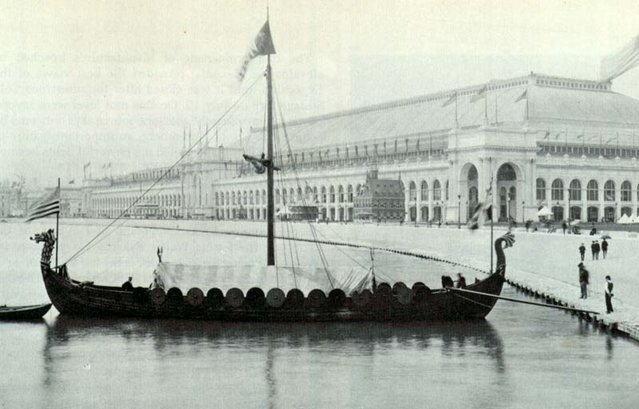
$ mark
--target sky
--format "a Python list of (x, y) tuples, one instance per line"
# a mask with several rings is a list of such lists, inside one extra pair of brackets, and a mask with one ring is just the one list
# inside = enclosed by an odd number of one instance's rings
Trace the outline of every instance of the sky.
[[(238, 100), (239, 104), (218, 125), (217, 140), (212, 131), (210, 145), (237, 145), (239, 130), (263, 124), (265, 86), (262, 75), (265, 65), (264, 56), (253, 60), (242, 84), (236, 78), (245, 51), (266, 19), (266, 1), (232, 0), (109, 0), (23, 1), (11, 0), (0, 3), (0, 183), (24, 176), (29, 184), (53, 185), (58, 176), (66, 183), (83, 178), (83, 164), (90, 162), (93, 177), (173, 164), (178, 158), (189, 130), (194, 141)], [(639, 2), (630, 0), (610, 1), (539, 1), (533, 2), (485, 0), (460, 1), (430, 0), (395, 1), (371, 0), (269, 0), (270, 24), (277, 55), (271, 56), (277, 101), (285, 121), (487, 82), (492, 79), (516, 77), (533, 72), (584, 79), (598, 79), (600, 59), (619, 50), (639, 33)], [(614, 80), (612, 90), (639, 99), (639, 67)]]

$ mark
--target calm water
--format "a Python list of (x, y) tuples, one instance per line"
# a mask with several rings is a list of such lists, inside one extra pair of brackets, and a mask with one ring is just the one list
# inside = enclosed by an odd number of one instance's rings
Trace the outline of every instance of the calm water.
[[(58, 316), (54, 310), (38, 323), (0, 323), (0, 408), (62, 408), (111, 407), (198, 408), (224, 407), (235, 408), (417, 407), (510, 408), (608, 408), (639, 408), (639, 399), (634, 392), (639, 365), (639, 344), (598, 331), (566, 313), (500, 301), (486, 321), (470, 323), (403, 325), (379, 324), (337, 324), (287, 325), (224, 324), (196, 322), (80, 319)], [(72, 276), (119, 283), (132, 270), (141, 282), (140, 270), (152, 272), (157, 244), (163, 244), (166, 257), (177, 259), (177, 249), (189, 249), (185, 257), (204, 263), (254, 260), (263, 261), (259, 240), (209, 236), (205, 239), (177, 233), (127, 229), (115, 233), (69, 268)], [(46, 300), (38, 269), (40, 247), (28, 241), (29, 234), (39, 231), (44, 225), (1, 224), (0, 303), (21, 304)], [(64, 226), (61, 256), (62, 261), (98, 228)], [(415, 261), (379, 255), (379, 268), (392, 276), (394, 267), (404, 276)], [(328, 249), (328, 255), (343, 262), (365, 262), (366, 254), (351, 256)], [(504, 289), (507, 296), (524, 297), (510, 288)], [(311, 257), (309, 248), (300, 248), (301, 255)], [(434, 286), (438, 271), (430, 277)]]

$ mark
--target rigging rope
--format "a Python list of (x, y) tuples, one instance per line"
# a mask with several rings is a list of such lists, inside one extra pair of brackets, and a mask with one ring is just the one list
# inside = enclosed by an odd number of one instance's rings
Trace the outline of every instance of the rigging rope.
[[(290, 160), (291, 166), (298, 189), (301, 189), (301, 183), (299, 175), (297, 171), (295, 156), (293, 154), (285, 122), (281, 108), (279, 110), (281, 127), (284, 134)], [(332, 278), (330, 273), (326, 256), (318, 241), (316, 246), (327, 277), (332, 287), (334, 288)], [(279, 95), (275, 86), (273, 86), (276, 102), (278, 107), (282, 107), (279, 101)], [(316, 240), (317, 237), (314, 226), (309, 223), (311, 233)], [(307, 205), (305, 194), (302, 194), (302, 204), (307, 207)], [(306, 192), (305, 188), (302, 192)]]
[(63, 265), (69, 263), (76, 258), (86, 253), (91, 248), (93, 243), (97, 244), (96, 240), (103, 235), (103, 233), (109, 229), (129, 211), (134, 206), (150, 191), (174, 169), (180, 162), (192, 152), (199, 142), (203, 140), (209, 133), (213, 129), (242, 101), (253, 87), (257, 84), (260, 77), (258, 77), (240, 96), (214, 123), (211, 127), (209, 127), (203, 135), (202, 135), (169, 167), (140, 195), (127, 207), (111, 222), (71, 256)]

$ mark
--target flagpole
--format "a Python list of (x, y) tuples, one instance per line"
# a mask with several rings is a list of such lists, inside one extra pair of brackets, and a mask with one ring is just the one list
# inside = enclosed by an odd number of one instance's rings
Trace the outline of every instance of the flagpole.
[(273, 146), (272, 113), (272, 79), (270, 53), (267, 56), (267, 140), (267, 159), (269, 162), (267, 169), (267, 265), (275, 265), (274, 232), (274, 197), (273, 193), (274, 179), (272, 161), (273, 163)]
[[(58, 260), (59, 240), (59, 220), (60, 210), (59, 208), (56, 214), (56, 247), (55, 245), (56, 251), (56, 260), (55, 264), (57, 270), (58, 266)], [(60, 178), (58, 178), (58, 182), (57, 186), (59, 198), (58, 199), (59, 201), (61, 197), (60, 186)]]

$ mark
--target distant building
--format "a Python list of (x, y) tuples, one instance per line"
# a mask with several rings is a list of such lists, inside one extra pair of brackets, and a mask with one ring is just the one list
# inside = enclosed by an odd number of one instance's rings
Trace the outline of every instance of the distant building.
[(17, 182), (12, 182), (6, 181), (0, 182), (0, 217), (24, 217), (29, 207), (39, 199), (42, 192), (25, 188), (24, 179)]
[[(522, 77), (500, 79), (432, 94), (287, 122), (285, 131), (292, 149), (275, 159), (278, 167), (274, 197), (276, 211), (284, 206), (317, 203), (320, 220), (353, 220), (356, 195), (366, 182), (368, 169), (375, 163), (382, 179), (401, 179), (404, 196), (402, 214), (406, 222), (466, 222), (479, 202), (492, 204), (493, 219), (522, 221), (535, 218), (539, 208), (546, 205), (553, 213), (552, 220), (579, 220), (583, 222), (620, 219), (621, 215), (639, 215), (639, 100), (614, 92), (611, 83), (530, 73)], [(205, 148), (191, 154), (148, 193), (148, 203), (157, 204), (166, 217), (213, 217), (221, 219), (265, 220), (267, 204), (265, 176), (251, 171), (241, 158), (242, 150)], [(140, 172), (113, 179), (85, 180), (86, 213), (91, 216), (115, 217), (128, 206), (168, 168)], [(385, 212), (397, 217), (398, 208), (379, 208), (383, 217)], [(261, 138), (264, 128), (252, 128), (250, 137)], [(358, 207), (374, 210), (372, 195), (368, 206), (358, 202)], [(275, 124), (276, 133), (283, 130), (283, 124)]]
[(404, 220), (405, 214), (405, 198), (404, 191), (401, 180), (397, 179), (378, 179), (378, 169), (367, 172), (366, 181), (358, 193), (354, 198), (354, 220), (371, 220), (400, 221)]

